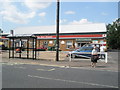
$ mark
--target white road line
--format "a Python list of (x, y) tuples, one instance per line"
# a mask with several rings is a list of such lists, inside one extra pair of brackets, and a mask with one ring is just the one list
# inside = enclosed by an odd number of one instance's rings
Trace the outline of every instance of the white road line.
[(56, 69), (54, 68), (52, 69), (47, 69), (49, 70), (41, 69), (37, 69), (35, 70), (42, 71), (54, 71)]
[(113, 70), (102, 70), (94, 68), (90, 68), (80, 67), (71, 67), (69, 68), (81, 69), (89, 70), (100, 71), (106, 71), (113, 72), (117, 72), (119, 71)]
[(15, 64), (6, 64), (4, 65), (9, 65), (13, 66)]
[(100, 71), (104, 71), (115, 72), (119, 72), (116, 70), (101, 70), (97, 68), (93, 68), (89, 67), (90, 68), (86, 67), (73, 67), (69, 66), (65, 66), (63, 67), (59, 67), (62, 68), (71, 68), (76, 69), (89, 70)]
[(102, 71), (106, 71), (113, 72), (117, 72), (119, 71), (113, 70), (101, 70), (97, 68), (93, 68), (81, 67), (76, 67), (66, 66), (54, 65), (43, 64), (39, 64), (39, 65), (44, 66), (49, 66), (62, 68), (68, 68), (81, 69), (89, 70)]
[(65, 66), (56, 65), (44, 64), (38, 64), (42, 66), (47, 66), (58, 67), (63, 67)]
[[(82, 67), (77, 67), (65, 66), (55, 65), (43, 64), (39, 64), (37, 65), (46, 66), (56, 67), (63, 68), (69, 68), (80, 69), (91, 70), (100, 71), (104, 71), (115, 72), (119, 72), (116, 70), (104, 70), (96, 68), (92, 68)], [(11, 65), (11, 66), (15, 64), (4, 63), (1, 63), (7, 65)], [(23, 64), (25, 63), (21, 63), (19, 64)], [(16, 64), (18, 63), (14, 63)]]
[(26, 69), (26, 67), (13, 67), (15, 68)]
[(2, 65), (11, 65), (11, 66), (15, 64), (9, 63), (2, 63)]
[(69, 80), (60, 79), (50, 78), (46, 77), (42, 77), (38, 76), (28, 75), (28, 77), (37, 78), (44, 79), (53, 80), (66, 82), (75, 83), (83, 84), (96, 86), (100, 86), (110, 88), (118, 88), (118, 86), (115, 86), (105, 85), (92, 83), (82, 82)]

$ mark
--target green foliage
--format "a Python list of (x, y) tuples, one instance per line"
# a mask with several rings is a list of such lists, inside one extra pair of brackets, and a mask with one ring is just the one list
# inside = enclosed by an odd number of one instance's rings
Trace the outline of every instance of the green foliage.
[(109, 48), (114, 49), (120, 49), (120, 18), (118, 19), (111, 24), (109, 24), (105, 27), (107, 27), (107, 43)]

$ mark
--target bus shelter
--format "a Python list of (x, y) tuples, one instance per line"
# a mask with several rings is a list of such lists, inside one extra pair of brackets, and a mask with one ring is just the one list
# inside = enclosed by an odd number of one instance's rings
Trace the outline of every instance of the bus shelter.
[(8, 36), (9, 40), (9, 58), (18, 58), (27, 59), (31, 59), (35, 60), (36, 59), (36, 55), (37, 49), (36, 51), (37, 45), (37, 37), (36, 37), (32, 35), (17, 35), (13, 36)]

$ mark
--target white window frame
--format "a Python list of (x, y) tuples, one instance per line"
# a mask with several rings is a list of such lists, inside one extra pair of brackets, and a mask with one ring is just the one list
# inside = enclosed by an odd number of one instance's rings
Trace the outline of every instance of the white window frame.
[(70, 49), (71, 46), (72, 48), (73, 42), (71, 41), (66, 41), (66, 48), (69, 49)]

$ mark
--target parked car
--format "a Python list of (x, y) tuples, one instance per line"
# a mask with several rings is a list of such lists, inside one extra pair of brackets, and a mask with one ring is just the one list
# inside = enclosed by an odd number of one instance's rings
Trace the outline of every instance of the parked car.
[[(93, 49), (93, 46), (95, 45), (91, 44), (87, 44), (78, 49), (74, 51), (69, 52), (66, 56), (69, 57), (71, 53), (71, 57), (75, 57), (74, 58), (78, 57), (87, 58), (91, 58), (91, 53)], [(99, 51), (99, 46), (98, 48), (98, 53)]]
[(48, 48), (43, 46), (45, 45), (42, 46), (38, 48), (37, 47), (37, 51), (46, 51), (47, 49)]

